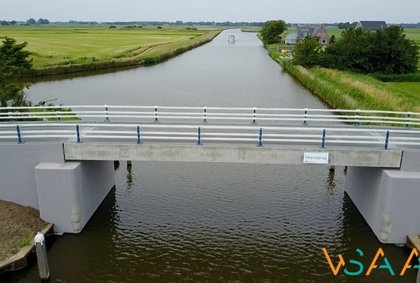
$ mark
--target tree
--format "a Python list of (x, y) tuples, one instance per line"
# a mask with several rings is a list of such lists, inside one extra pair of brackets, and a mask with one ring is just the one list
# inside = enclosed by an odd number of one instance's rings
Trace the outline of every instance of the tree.
[[(341, 38), (334, 43), (328, 46), (325, 51), (331, 68), (346, 69), (357, 71), (368, 72), (372, 69), (370, 60), (368, 55), (372, 53), (373, 44), (369, 37), (369, 32), (359, 28), (360, 29), (348, 29), (343, 32)], [(320, 65), (325, 66), (322, 61)]]
[(25, 104), (23, 88), (27, 85), (23, 83), (19, 82), (19, 80), (24, 74), (30, 70), (32, 66), (32, 62), (29, 58), (30, 52), (23, 50), (27, 44), (26, 42), (19, 44), (17, 44), (15, 39), (6, 37), (3, 41), (3, 43), (0, 47), (0, 106), (3, 107), (10, 105), (15, 106)]
[(281, 20), (273, 20), (271, 21), (267, 21), (261, 31), (261, 35), (264, 43), (266, 44), (270, 44), (280, 42), (281, 38), (281, 36), (280, 36), (287, 28), (285, 21)]
[(324, 56), (325, 62), (323, 60), (319, 63), (323, 66), (356, 71), (367, 73), (373, 73), (375, 72), (389, 74), (398, 74), (416, 72), (418, 59), (418, 47), (415, 42), (405, 38), (404, 30), (398, 26), (391, 26), (391, 27), (373, 32), (364, 30), (360, 28), (356, 29), (349, 29), (343, 32), (341, 38), (334, 43), (332, 43), (326, 48)]
[(43, 25), (44, 24), (48, 24), (51, 22), (47, 19), (40, 18), (39, 20), (38, 18), (37, 24)]
[(27, 24), (30, 25), (35, 25), (36, 24), (36, 20), (33, 18), (31, 18), (27, 20)]
[(398, 26), (392, 26), (388, 28), (379, 30), (375, 33), (371, 35), (371, 40), (374, 47), (370, 55), (370, 59), (372, 62), (372, 67), (375, 72), (394, 74), (416, 72), (418, 59), (418, 47), (415, 42), (407, 39), (402, 28)]
[(304, 40), (297, 43), (293, 52), (293, 64), (300, 65), (310, 67), (317, 65), (320, 63), (322, 48), (321, 44), (319, 42), (319, 37), (307, 36)]

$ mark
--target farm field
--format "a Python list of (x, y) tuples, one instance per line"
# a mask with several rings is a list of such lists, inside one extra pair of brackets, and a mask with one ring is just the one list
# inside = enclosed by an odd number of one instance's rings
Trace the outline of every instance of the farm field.
[(27, 49), (32, 52), (33, 66), (38, 71), (47, 70), (60, 72), (75, 67), (91, 69), (117, 65), (121, 66), (145, 63), (154, 63), (170, 57), (211, 40), (220, 31), (210, 30), (201, 30), (182, 28), (166, 28), (161, 29), (153, 28), (120, 28), (98, 27), (75, 27), (50, 26), (46, 27), (24, 27), (0, 28), (0, 38), (5, 36), (14, 38), (19, 42), (28, 42)]

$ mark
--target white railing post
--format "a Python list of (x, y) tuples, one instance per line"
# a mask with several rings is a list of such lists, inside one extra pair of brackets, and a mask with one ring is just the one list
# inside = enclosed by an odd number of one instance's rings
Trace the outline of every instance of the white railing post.
[(104, 105), (105, 111), (105, 121), (108, 122), (110, 121), (109, 116), (109, 107), (108, 105)]
[(154, 108), (154, 118), (155, 116), (154, 122), (157, 123), (158, 121), (158, 108), (156, 105)]
[(359, 116), (360, 112), (360, 109), (357, 109), (355, 113), (356, 113), (355, 117), (356, 123), (355, 121), (355, 126), (359, 126), (360, 124), (360, 114)]
[(304, 108), (304, 116), (303, 125), (306, 126), (307, 124), (307, 118), (308, 112), (308, 108)]
[(409, 128), (411, 123), (411, 118), (412, 112), (408, 112), (406, 118), (406, 128)]
[(59, 122), (61, 121), (61, 117), (60, 113), (59, 113), (61, 109), (60, 110), (60, 106), (56, 105), (55, 107), (56, 111), (55, 109), (57, 120)]
[(7, 107), (8, 111), (8, 114), (9, 120), (12, 120), (13, 115), (11, 114), (13, 114), (12, 111), (12, 107), (10, 106)]

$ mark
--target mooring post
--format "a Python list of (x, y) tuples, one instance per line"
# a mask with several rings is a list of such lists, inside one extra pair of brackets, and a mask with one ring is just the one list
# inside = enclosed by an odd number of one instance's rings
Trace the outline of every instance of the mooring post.
[(48, 263), (47, 253), (46, 248), (45, 241), (45, 237), (42, 233), (38, 232), (34, 239), (36, 247), (36, 253), (39, 272), (40, 279), (43, 280), (48, 280), (50, 275)]

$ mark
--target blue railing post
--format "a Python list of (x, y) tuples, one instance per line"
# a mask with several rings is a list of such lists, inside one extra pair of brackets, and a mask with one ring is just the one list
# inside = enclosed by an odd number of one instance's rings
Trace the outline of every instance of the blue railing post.
[(412, 112), (408, 112), (407, 114), (406, 121), (406, 126), (405, 124), (406, 128), (409, 128), (410, 127), (411, 119)]
[(321, 148), (325, 148), (326, 140), (326, 129), (323, 129), (322, 138), (321, 144)]
[(106, 122), (109, 122), (109, 109), (108, 105), (104, 105), (105, 109), (105, 118)]
[(198, 127), (198, 136), (197, 145), (202, 145), (201, 129), (201, 127)]
[(304, 118), (303, 125), (306, 126), (307, 124), (307, 120), (308, 108), (305, 108), (304, 111)]
[(155, 120), (154, 121), (156, 124), (158, 121), (158, 109), (156, 105), (154, 111), (155, 115), (154, 113)]
[(140, 126), (137, 126), (137, 144), (141, 144), (142, 143), (141, 138), (141, 133)]
[(391, 131), (387, 131), (386, 134), (385, 140), (385, 144), (384, 146), (385, 150), (387, 150), (389, 146), (390, 132)]
[(17, 136), (18, 142), (19, 144), (23, 143), (21, 132), (20, 125), (18, 125), (16, 126)]
[(263, 130), (261, 127), (259, 130), (258, 146), (259, 147), (261, 147), (263, 145), (262, 138), (263, 134)]
[(253, 111), (254, 115), (253, 116), (253, 122), (251, 123), (256, 124), (256, 114), (257, 110), (254, 106)]
[(77, 143), (80, 143), (81, 142), (80, 131), (80, 125), (76, 125), (76, 131)]

